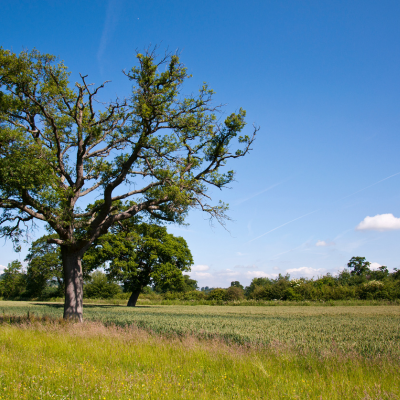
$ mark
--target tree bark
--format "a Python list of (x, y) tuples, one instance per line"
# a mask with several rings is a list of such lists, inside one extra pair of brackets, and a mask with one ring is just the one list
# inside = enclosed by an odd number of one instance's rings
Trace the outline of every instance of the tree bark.
[(71, 319), (76, 321), (83, 322), (83, 277), (81, 261), (82, 256), (80, 252), (75, 252), (67, 247), (61, 246), (61, 250), (64, 274), (65, 295), (64, 312), (63, 319)]
[(141, 291), (142, 290), (136, 290), (138, 291), (133, 291), (129, 299), (127, 306), (130, 307), (135, 307), (139, 296)]

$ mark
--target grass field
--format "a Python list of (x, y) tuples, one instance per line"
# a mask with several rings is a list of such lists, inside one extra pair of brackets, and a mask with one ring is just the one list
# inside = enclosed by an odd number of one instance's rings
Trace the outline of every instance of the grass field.
[[(396, 306), (364, 307), (288, 307), (149, 306), (131, 309), (115, 306), (85, 306), (85, 321), (103, 321), (78, 324), (58, 322), (34, 322), (38, 315), (47, 315), (58, 319), (62, 314), (62, 306), (55, 304), (48, 305), (18, 302), (0, 302), (0, 347), (0, 399), (134, 399), (138, 398), (199, 399), (400, 399), (400, 308)], [(19, 315), (23, 317), (19, 324), (11, 323), (10, 315)]]

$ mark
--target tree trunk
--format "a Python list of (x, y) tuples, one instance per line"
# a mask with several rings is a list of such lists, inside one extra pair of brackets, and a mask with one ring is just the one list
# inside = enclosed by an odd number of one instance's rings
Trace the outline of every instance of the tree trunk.
[(63, 265), (65, 290), (64, 319), (72, 319), (83, 323), (83, 277), (81, 261), (81, 252), (76, 252), (63, 246), (61, 246), (62, 261)]
[(133, 291), (129, 299), (127, 306), (130, 307), (135, 307), (136, 305), (136, 303), (140, 294), (141, 290), (136, 290), (138, 291)]

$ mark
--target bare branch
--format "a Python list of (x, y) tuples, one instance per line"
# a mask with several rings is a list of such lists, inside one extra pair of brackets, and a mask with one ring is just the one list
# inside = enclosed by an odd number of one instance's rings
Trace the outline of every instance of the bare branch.
[(141, 189), (132, 191), (127, 193), (123, 195), (113, 197), (112, 200), (112, 201), (121, 200), (136, 194), (144, 193), (148, 190), (157, 186), (163, 185), (161, 184), (164, 182), (156, 182), (148, 185)]

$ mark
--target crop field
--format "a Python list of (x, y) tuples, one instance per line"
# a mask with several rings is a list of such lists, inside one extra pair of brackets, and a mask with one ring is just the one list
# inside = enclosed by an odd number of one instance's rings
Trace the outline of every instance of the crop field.
[(63, 308), (61, 304), (45, 304), (26, 302), (0, 302), (0, 399), (83, 399), (87, 400), (136, 399), (361, 399), (400, 399), (400, 308), (396, 306), (334, 307), (311, 307), (147, 306), (132, 308), (118, 306), (88, 305), (84, 307), (85, 324), (67, 323), (60, 320)]
[[(197, 306), (193, 307), (183, 306), (142, 306), (131, 308), (122, 306), (86, 305), (84, 309), (84, 319), (91, 321), (98, 321), (108, 324), (115, 324), (119, 326), (136, 326), (158, 334), (169, 335), (192, 335), (202, 338), (220, 337), (229, 342), (261, 346), (282, 345), (289, 346), (300, 351), (325, 352), (332, 348), (336, 351), (353, 352), (363, 356), (372, 356), (383, 355), (400, 358), (400, 306), (362, 307), (261, 307)], [(4, 302), (0, 303), (0, 312), (9, 315), (24, 315), (28, 313), (40, 316), (62, 317), (63, 308), (62, 304), (48, 304), (21, 302)]]

